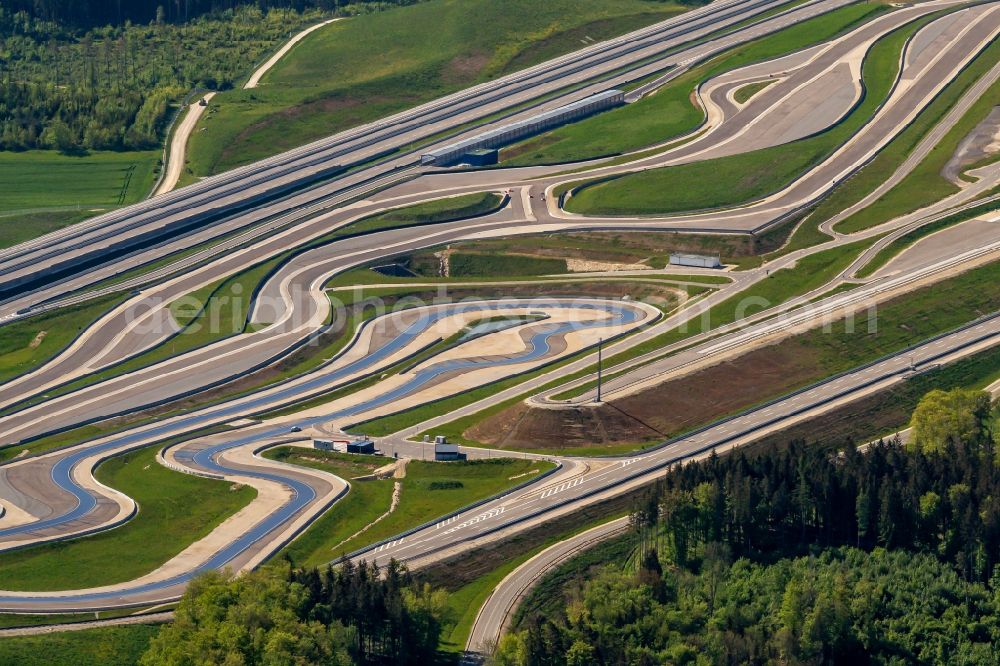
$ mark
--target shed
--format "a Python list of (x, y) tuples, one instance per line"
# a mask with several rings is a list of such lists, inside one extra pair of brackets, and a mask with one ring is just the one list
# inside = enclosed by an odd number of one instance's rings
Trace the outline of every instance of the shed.
[(719, 255), (705, 255), (678, 253), (672, 253), (670, 256), (670, 264), (673, 265), (703, 268), (719, 268), (723, 267)]

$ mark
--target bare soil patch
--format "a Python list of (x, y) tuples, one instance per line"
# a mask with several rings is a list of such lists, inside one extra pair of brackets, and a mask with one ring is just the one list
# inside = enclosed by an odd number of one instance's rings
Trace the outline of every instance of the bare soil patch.
[(441, 73), (442, 81), (451, 84), (457, 84), (469, 82), (477, 79), (489, 63), (490, 55), (483, 53), (473, 53), (469, 54), (460, 54), (447, 63)]
[(942, 169), (941, 175), (948, 180), (959, 185), (965, 182), (961, 174), (968, 168), (1000, 152), (1000, 106), (997, 106), (960, 142), (954, 154)]
[(491, 446), (528, 449), (618, 446), (629, 444), (650, 444), (764, 401), (771, 396), (789, 391), (813, 379), (816, 373), (815, 351), (790, 338), (779, 345), (771, 345), (598, 407), (556, 410), (530, 407), (522, 402), (482, 421), (464, 432), (465, 437)]
[(34, 349), (40, 345), (47, 335), (47, 331), (42, 330), (38, 332), (29, 345), (29, 348)]

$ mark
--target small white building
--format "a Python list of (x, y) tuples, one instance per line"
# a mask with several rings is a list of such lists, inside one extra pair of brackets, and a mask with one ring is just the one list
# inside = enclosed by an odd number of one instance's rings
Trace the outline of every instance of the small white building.
[(313, 438), (312, 442), (314, 449), (326, 451), (336, 451), (336, 443), (334, 440), (330, 439)]
[(458, 445), (447, 442), (446, 436), (435, 436), (434, 450), (435, 456), (435, 460), (440, 461), (459, 460), (464, 459), (464, 454), (460, 453)]
[(366, 437), (351, 439), (339, 439), (313, 438), (313, 448), (319, 450), (345, 453), (366, 454), (375, 454), (375, 445), (374, 441)]
[(723, 267), (719, 255), (704, 255), (680, 253), (672, 253), (670, 256), (670, 264), (680, 266), (704, 268), (710, 268), (714, 269)]

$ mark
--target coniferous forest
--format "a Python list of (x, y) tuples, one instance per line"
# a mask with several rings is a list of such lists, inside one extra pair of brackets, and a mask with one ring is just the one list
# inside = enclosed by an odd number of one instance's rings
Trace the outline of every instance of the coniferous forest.
[[(584, 571), (544, 613), (530, 613), (518, 632), (503, 639), (495, 663), (515, 665), (707, 663), (720, 664), (881, 664), (1000, 663), (1000, 473), (994, 441), (998, 410), (983, 399), (949, 401), (963, 406), (949, 414), (939, 409), (952, 396), (936, 391), (925, 398), (916, 414), (936, 418), (915, 422), (914, 436), (907, 446), (896, 440), (832, 452), (798, 442), (751, 453), (737, 452), (673, 468), (630, 514), (633, 558)], [(951, 429), (937, 427), (943, 423), (959, 424)]]

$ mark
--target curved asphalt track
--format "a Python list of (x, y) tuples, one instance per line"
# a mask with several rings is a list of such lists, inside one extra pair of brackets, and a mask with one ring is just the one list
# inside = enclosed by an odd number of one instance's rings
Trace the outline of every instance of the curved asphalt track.
[[(503, 512), (505, 506), (519, 498), (507, 498), (494, 503), (498, 506), (497, 513), (470, 520), (447, 530), (442, 530), (440, 534), (429, 536), (417, 534), (414, 538), (407, 538), (405, 542), (398, 540), (379, 550), (379, 557), (396, 556), (401, 559), (415, 559), (446, 548), (450, 542), (487, 534), (500, 523), (511, 524), (515, 522), (514, 512), (509, 510), (507, 516), (497, 521), (492, 520)], [(210, 561), (217, 564), (227, 562), (254, 543), (253, 534), (259, 541), (276, 527), (269, 522), (278, 514), (284, 514), (286, 519), (295, 513), (283, 513), (291, 506), (302, 506), (315, 496), (300, 489), (290, 485), (294, 491), (293, 498), (277, 512), (273, 513), (247, 533), (246, 540), (237, 540), (228, 545), (213, 556)], [(16, 605), (23, 604), (19, 609), (24, 609), (34, 604), (39, 608), (50, 610), (52, 603), (71, 603), (81, 605), (93, 602), (96, 606), (104, 599), (114, 598), (117, 604), (123, 595), (121, 591), (111, 593), (90, 593), (106, 595), (101, 597), (91, 596), (84, 592), (69, 595), (51, 594), (40, 594), (36, 596), (14, 595), (0, 597), (0, 603)], [(946, 58), (936, 70), (928, 70), (935, 76), (928, 76), (926, 81), (911, 81), (907, 91), (911, 103), (902, 110), (911, 112), (926, 102), (926, 97), (935, 90), (940, 81), (934, 77), (954, 69), (955, 59), (970, 55), (967, 48), (963, 53), (962, 46), (956, 43), (951, 45), (950, 62)], [(77, 512), (77, 518), (93, 508), (93, 503), (88, 508), (87, 499), (72, 489), (75, 484), (71, 473), (74, 465), (67, 463), (63, 466), (61, 460), (52, 470), (52, 478), (59, 486), (72, 493), (77, 501), (75, 508), (61, 516), (47, 519), (49, 526), (56, 527), (73, 519), (65, 517)], [(644, 460), (639, 458), (621, 461), (623, 471), (635, 462), (637, 470), (654, 471), (664, 464), (664, 459), (668, 460), (681, 453), (701, 450), (706, 445), (704, 437), (697, 442), (680, 442), (666, 454), (652, 454)], [(470, 175), (467, 182), (463, 181), (465, 176), (456, 175), (442, 176), (441, 180), (448, 181), (448, 187), (457, 192), (463, 188), (483, 188), (483, 182), (492, 182), (498, 178), (510, 177), (511, 173), (506, 174), (501, 170), (491, 173)], [(216, 462), (213, 457), (238, 444), (228, 442), (198, 453), (191, 459), (200, 466), (217, 471), (222, 471), (230, 469)], [(574, 485), (565, 487), (557, 486), (550, 495), (541, 494), (528, 502), (540, 502), (544, 499), (556, 495), (562, 495), (562, 504), (566, 504), (571, 500), (586, 497), (585, 488)], [(418, 374), (409, 385), (414, 391), (444, 373), (462, 369), (462, 363), (451, 361), (439, 364), (437, 370), (430, 375)], [(633, 478), (626, 470), (617, 476), (609, 473), (598, 475), (601, 480), (594, 478), (590, 480), (587, 489), (606, 483), (608, 488), (613, 487), (621, 488), (625, 482)], [(138, 444), (143, 441), (147, 441), (159, 431), (156, 427), (144, 429), (141, 434), (124, 435), (114, 439), (116, 449), (131, 443)], [(534, 354), (543, 355), (548, 348), (548, 336), (557, 334), (553, 332), (533, 341), (524, 355), (529, 358)], [(0, 537), (18, 534), (30, 534), (32, 530), (37, 530), (46, 521), (38, 521), (28, 525), (11, 528), (0, 532)], [(971, 35), (980, 42), (991, 34), (995, 35), (995, 28), (987, 21), (981, 21), (975, 26), (978, 32)], [(80, 447), (86, 450), (72, 453), (78, 463), (102, 450), (108, 444), (100, 444), (99, 447)], [(879, 368), (879, 372), (888, 370), (893, 377), (899, 372), (898, 367), (906, 367), (896, 359)], [(282, 428), (280, 433), (276, 431), (267, 431), (256, 433), (242, 444), (253, 442), (268, 435), (283, 434), (288, 429)], [(965, 344), (976, 331), (963, 335), (956, 335), (953, 343), (949, 342), (950, 338), (937, 344)], [(875, 375), (875, 369), (871, 368), (864, 371), (857, 380), (862, 383)], [(270, 478), (279, 480), (283, 483), (287, 483), (281, 475), (269, 476), (270, 472), (259, 472), (261, 478)], [(165, 588), (167, 582), (151, 584), (158, 587), (141, 587), (147, 592)], [(883, 140), (889, 135), (876, 133), (869, 140), (869, 144)], [(715, 441), (729, 442), (734, 438), (730, 435), (720, 436)], [(419, 246), (429, 244), (426, 238), (421, 237), (413, 243)], [(547, 500), (546, 505), (556, 507), (560, 505), (559, 500)], [(77, 490), (82, 491), (92, 502), (96, 499), (77, 485)], [(196, 428), (199, 422), (193, 420), (189, 422), (180, 422)], [(531, 510), (522, 507), (520, 515), (530, 515)], [(129, 594), (139, 594), (139, 587), (128, 590)], [(525, 205), (525, 213), (531, 215), (531, 205)], [(463, 530), (474, 533), (463, 537), (459, 533)], [(991, 322), (988, 328), (992, 332), (996, 327), (995, 322)], [(318, 420), (327, 420), (336, 415), (327, 415)], [(177, 420), (170, 425), (170, 430), (176, 429)], [(882, 119), (884, 123), (891, 123), (892, 117)], [(830, 390), (827, 395), (840, 395), (836, 391)], [(394, 390), (391, 395), (398, 398), (400, 393)], [(372, 250), (386, 252), (385, 247)], [(983, 17), (986, 10), (981, 10), (979, 18)], [(241, 469), (240, 474), (247, 474), (246, 469)], [(554, 222), (555, 220), (546, 218), (544, 221)], [(385, 400), (391, 399), (389, 391)], [(216, 410), (213, 415), (217, 416), (221, 413)], [(296, 386), (294, 390), (299, 391), (302, 387)], [(635, 228), (641, 228), (642, 224), (636, 224)], [(399, 192), (405, 193), (405, 188), (401, 188)], [(162, 432), (169, 431), (165, 425)], [(753, 421), (753, 418), (748, 418), (744, 421)], [(425, 368), (429, 373), (433, 368)], [(378, 402), (381, 397), (370, 402)], [(922, 93), (925, 99), (919, 99)], [(429, 182), (424, 182), (425, 189)], [(560, 221), (565, 226), (567, 221)], [(320, 387), (322, 382), (317, 377)], [(290, 400), (295, 395), (288, 395)], [(302, 484), (307, 489), (309, 484)], [(820, 189), (827, 186), (821, 184)], [(581, 224), (579, 220), (573, 224)], [(815, 194), (815, 188), (810, 194)], [(499, 230), (501, 225), (495, 225)], [(369, 362), (374, 363), (374, 357)], [(495, 363), (502, 364), (502, 360)], [(930, 358), (935, 358), (931, 353)], [(589, 224), (601, 224), (592, 222)]]
[[(199, 467), (221, 475), (237, 474), (278, 482), (292, 489), (292, 499), (214, 554), (198, 567), (178, 576), (121, 590), (59, 594), (0, 596), (0, 604), (10, 604), (22, 609), (34, 602), (41, 604), (97, 605), (112, 598), (119, 604), (125, 599), (177, 587), (201, 571), (221, 568), (252, 546), (291, 520), (317, 496), (307, 483), (277, 473), (230, 468), (217, 460), (218, 455), (233, 448), (272, 439), (288, 433), (288, 425), (264, 430), (198, 451), (190, 459)], [(604, 311), (608, 317), (580, 322), (573, 321), (535, 326), (524, 351), (493, 359), (451, 359), (423, 367), (406, 383), (369, 400), (333, 413), (294, 422), (295, 426), (305, 428), (337, 418), (359, 414), (417, 392), (445, 374), (468, 369), (519, 364), (540, 360), (551, 351), (550, 340), (570, 332), (596, 327), (627, 326), (640, 321), (640, 310), (623, 302), (584, 303), (553, 299), (534, 299), (527, 302), (532, 309), (547, 310), (565, 307)], [(96, 506), (95, 497), (73, 479), (73, 468), (96, 453), (115, 450), (138, 439), (136, 435), (124, 435), (94, 447), (86, 447), (60, 460), (52, 469), (52, 479), (57, 486), (73, 494), (78, 503), (72, 510), (57, 517), (0, 530), (0, 537), (32, 533), (44, 528), (59, 527), (84, 516)], [(319, 390), (375, 365), (411, 343), (421, 334), (443, 318), (464, 312), (484, 310), (484, 303), (467, 303), (438, 308), (420, 317), (387, 344), (335, 372), (289, 390), (298, 394)], [(525, 308), (524, 300), (489, 304), (488, 311)], [(192, 415), (186, 425), (194, 429), (204, 416)], [(154, 429), (138, 441), (146, 441), (157, 434)], [(295, 395), (281, 395), (282, 399), (293, 399)]]

